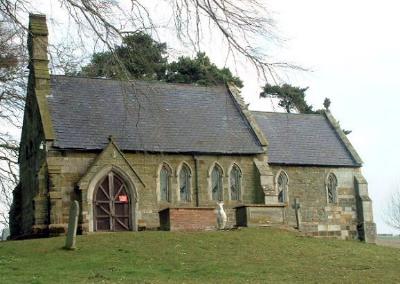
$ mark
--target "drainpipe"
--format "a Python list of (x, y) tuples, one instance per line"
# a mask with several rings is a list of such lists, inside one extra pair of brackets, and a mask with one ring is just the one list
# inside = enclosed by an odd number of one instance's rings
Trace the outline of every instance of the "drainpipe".
[(195, 195), (196, 207), (199, 207), (199, 182), (198, 177), (199, 161), (197, 157), (198, 156), (193, 155), (193, 158), (195, 166)]

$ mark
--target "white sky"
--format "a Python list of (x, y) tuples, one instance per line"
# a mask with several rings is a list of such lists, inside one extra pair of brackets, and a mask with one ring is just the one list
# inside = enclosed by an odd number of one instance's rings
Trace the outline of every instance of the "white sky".
[[(314, 72), (289, 74), (288, 82), (297, 85), (310, 87), (307, 93), (307, 101), (317, 107), (322, 107), (323, 98), (328, 97), (332, 100), (331, 111), (344, 128), (354, 131), (348, 136), (364, 161), (363, 172), (369, 184), (369, 192), (373, 201), (374, 217), (377, 224), (378, 232), (396, 232), (383, 222), (384, 211), (391, 192), (400, 186), (400, 133), (399, 129), (400, 115), (398, 110), (400, 102), (400, 81), (398, 77), (400, 62), (400, 39), (398, 35), (400, 26), (400, 2), (388, 0), (375, 1), (357, 0), (347, 1), (343, 0), (329, 1), (305, 0), (300, 1), (280, 0), (269, 0), (269, 6), (276, 12), (275, 18), (282, 35), (289, 39), (283, 48), (277, 52), (282, 58), (312, 69)], [(266, 101), (257, 99), (258, 91), (252, 87), (257, 85), (252, 74), (242, 73), (241, 77), (245, 79), (246, 87), (243, 92), (252, 109), (267, 109)]]
[[(357, 0), (347, 1), (343, 0), (329, 1), (305, 0), (300, 1), (286, 0), (271, 0), (265, 1), (274, 14), (281, 37), (287, 39), (283, 45), (273, 48), (269, 47), (267, 51), (275, 58), (310, 68), (313, 72), (288, 72), (285, 76), (286, 82), (303, 87), (308, 86), (307, 101), (313, 104), (315, 108), (322, 108), (322, 102), (326, 96), (332, 100), (331, 111), (340, 122), (343, 128), (353, 130), (349, 137), (364, 161), (363, 172), (369, 183), (369, 190), (374, 206), (374, 216), (379, 232), (396, 232), (383, 222), (383, 212), (391, 192), (400, 186), (400, 168), (397, 164), (400, 160), (400, 132), (397, 126), (400, 121), (399, 111), (400, 99), (396, 92), (400, 89), (400, 81), (397, 77), (400, 60), (400, 38), (397, 33), (400, 26), (400, 2), (393, 0)], [(269, 99), (258, 99), (261, 83), (252, 69), (241, 65), (231, 65), (231, 70), (237, 70), (238, 74), (244, 81), (245, 85), (242, 94), (253, 110), (269, 110), (273, 108)], [(205, 38), (206, 51), (214, 62), (223, 64), (225, 58), (221, 53), (217, 44)], [(58, 8), (38, 0), (38, 10), (58, 20)], [(50, 27), (51, 38), (60, 38), (65, 34)], [(169, 35), (160, 34), (160, 39), (172, 46)], [(163, 11), (159, 6), (156, 11)]]

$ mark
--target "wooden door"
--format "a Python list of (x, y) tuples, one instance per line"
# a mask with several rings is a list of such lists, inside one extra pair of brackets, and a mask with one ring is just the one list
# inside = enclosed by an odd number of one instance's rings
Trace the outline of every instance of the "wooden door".
[(94, 222), (96, 231), (123, 231), (130, 230), (132, 222), (131, 217), (131, 202), (126, 185), (120, 177), (111, 171), (99, 184), (95, 192), (94, 207)]

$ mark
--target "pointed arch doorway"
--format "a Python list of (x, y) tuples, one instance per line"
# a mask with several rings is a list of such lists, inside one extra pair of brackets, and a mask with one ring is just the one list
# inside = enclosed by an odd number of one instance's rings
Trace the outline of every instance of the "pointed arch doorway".
[(94, 231), (127, 231), (132, 230), (132, 202), (127, 185), (119, 175), (112, 171), (110, 171), (98, 184), (95, 190), (93, 201), (93, 219)]

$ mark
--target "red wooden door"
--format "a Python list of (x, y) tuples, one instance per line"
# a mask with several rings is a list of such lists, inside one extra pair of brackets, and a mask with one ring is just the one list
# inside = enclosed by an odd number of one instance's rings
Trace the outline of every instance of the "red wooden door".
[(111, 172), (99, 183), (95, 193), (94, 206), (94, 222), (96, 231), (125, 231), (131, 229), (131, 204), (126, 185), (121, 178), (119, 178), (115, 173)]

